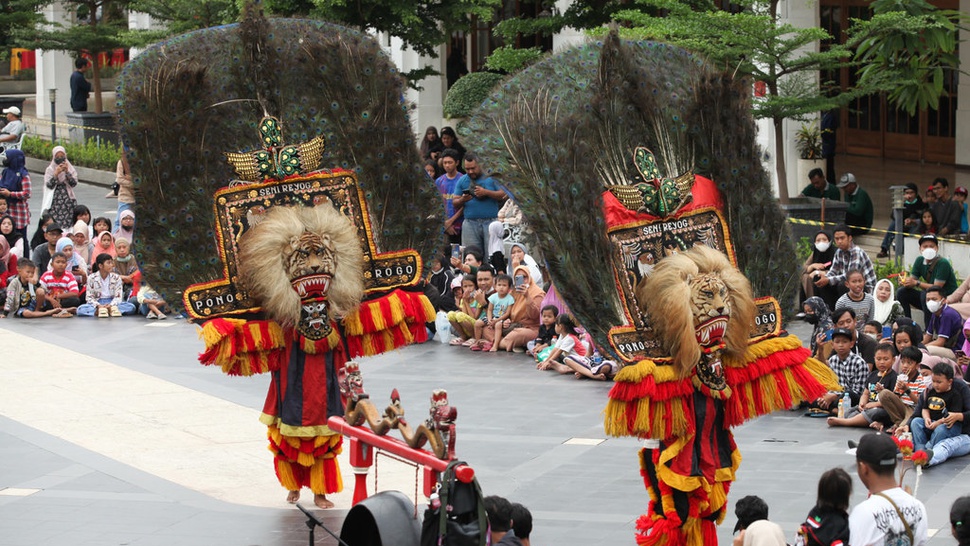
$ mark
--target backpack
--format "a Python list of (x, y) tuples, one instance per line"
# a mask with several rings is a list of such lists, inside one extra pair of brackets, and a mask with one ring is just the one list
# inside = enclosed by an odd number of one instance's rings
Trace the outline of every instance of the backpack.
[(440, 477), (437, 492), (440, 502), (438, 509), (429, 505), (424, 514), (420, 546), (485, 546), (489, 528), (485, 511), (482, 492), (476, 478), (470, 483), (464, 483), (456, 479), (455, 468), (465, 463), (461, 461), (451, 461)]

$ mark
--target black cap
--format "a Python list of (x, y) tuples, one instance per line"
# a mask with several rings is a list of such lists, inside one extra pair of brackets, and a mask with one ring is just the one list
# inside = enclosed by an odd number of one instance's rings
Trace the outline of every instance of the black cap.
[(63, 230), (59, 224), (55, 223), (50, 223), (45, 227), (44, 232), (46, 233), (54, 231), (59, 231), (63, 232)]
[(931, 233), (927, 233), (922, 235), (919, 239), (918, 244), (921, 246), (924, 241), (931, 241), (938, 246), (939, 242), (937, 236)]
[(919, 193), (918, 188), (918, 186), (914, 183), (911, 182), (904, 185), (906, 189), (912, 190), (914, 192), (918, 194)]
[(833, 340), (837, 336), (845, 336), (851, 339), (854, 339), (854, 334), (851, 329), (843, 328), (834, 328), (832, 335)]
[(859, 441), (856, 451), (856, 455), (857, 461), (865, 463), (874, 468), (882, 468), (895, 467), (896, 461), (897, 448), (896, 444), (890, 435), (882, 433), (865, 434)]
[(765, 501), (758, 496), (750, 495), (742, 498), (737, 501), (735, 507), (735, 514), (738, 520), (734, 528), (735, 533), (742, 529), (746, 528), (751, 524), (759, 520), (764, 520), (768, 518), (768, 507)]

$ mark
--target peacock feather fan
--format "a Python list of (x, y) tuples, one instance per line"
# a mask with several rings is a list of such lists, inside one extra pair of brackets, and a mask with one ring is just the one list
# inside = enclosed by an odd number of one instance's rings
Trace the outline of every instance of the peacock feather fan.
[(760, 161), (745, 83), (735, 81), (681, 48), (650, 41), (623, 41), (612, 31), (604, 41), (584, 44), (549, 57), (506, 80), (459, 130), (465, 142), (479, 153), (487, 170), (508, 188), (534, 230), (554, 283), (575, 315), (602, 348), (609, 351), (607, 332), (624, 322), (612, 266), (617, 252), (607, 237), (601, 194), (606, 187), (635, 185), (646, 164), (636, 149), (642, 146), (654, 152), (656, 168), (670, 178), (690, 171), (714, 180), (725, 202), (725, 213), (740, 268), (749, 278), (757, 295), (773, 295), (783, 302), (791, 301), (796, 279), (794, 250), (787, 226)]
[(441, 230), (440, 196), (423, 171), (408, 116), (409, 106), (403, 97), (404, 83), (395, 67), (370, 36), (329, 23), (294, 19), (266, 19), (251, 10), (242, 23), (196, 31), (156, 44), (128, 63), (120, 78), (118, 112), (122, 135), (134, 179), (138, 235), (137, 256), (147, 280), (171, 302), (178, 302), (185, 286), (220, 278), (223, 274), (215, 240), (212, 194), (237, 177), (224, 154), (262, 149), (257, 125), (266, 114), (279, 119), (286, 144), (306, 143), (323, 138), (322, 157), (307, 157), (321, 168), (354, 170), (368, 203), (375, 242), (381, 251), (415, 248), (426, 260), (434, 253)]

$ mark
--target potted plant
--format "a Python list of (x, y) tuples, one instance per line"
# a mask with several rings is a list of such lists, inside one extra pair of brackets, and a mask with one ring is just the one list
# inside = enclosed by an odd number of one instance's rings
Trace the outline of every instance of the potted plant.
[(795, 134), (795, 146), (799, 156), (797, 164), (796, 187), (801, 187), (808, 183), (808, 173), (813, 169), (818, 168), (825, 169), (825, 162), (822, 156), (822, 143), (821, 132), (818, 121), (814, 120), (808, 123), (803, 123)]

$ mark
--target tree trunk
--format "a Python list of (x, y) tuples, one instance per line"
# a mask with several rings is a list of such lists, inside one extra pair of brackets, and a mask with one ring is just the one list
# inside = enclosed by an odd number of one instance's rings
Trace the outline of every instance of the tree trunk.
[(783, 125), (783, 118), (777, 117), (773, 117), (773, 122), (775, 137), (775, 148), (776, 172), (778, 179), (778, 185), (779, 199), (782, 204), (789, 204), (789, 194), (787, 184), (787, 176), (785, 158), (785, 146), (784, 135), (782, 131)]

